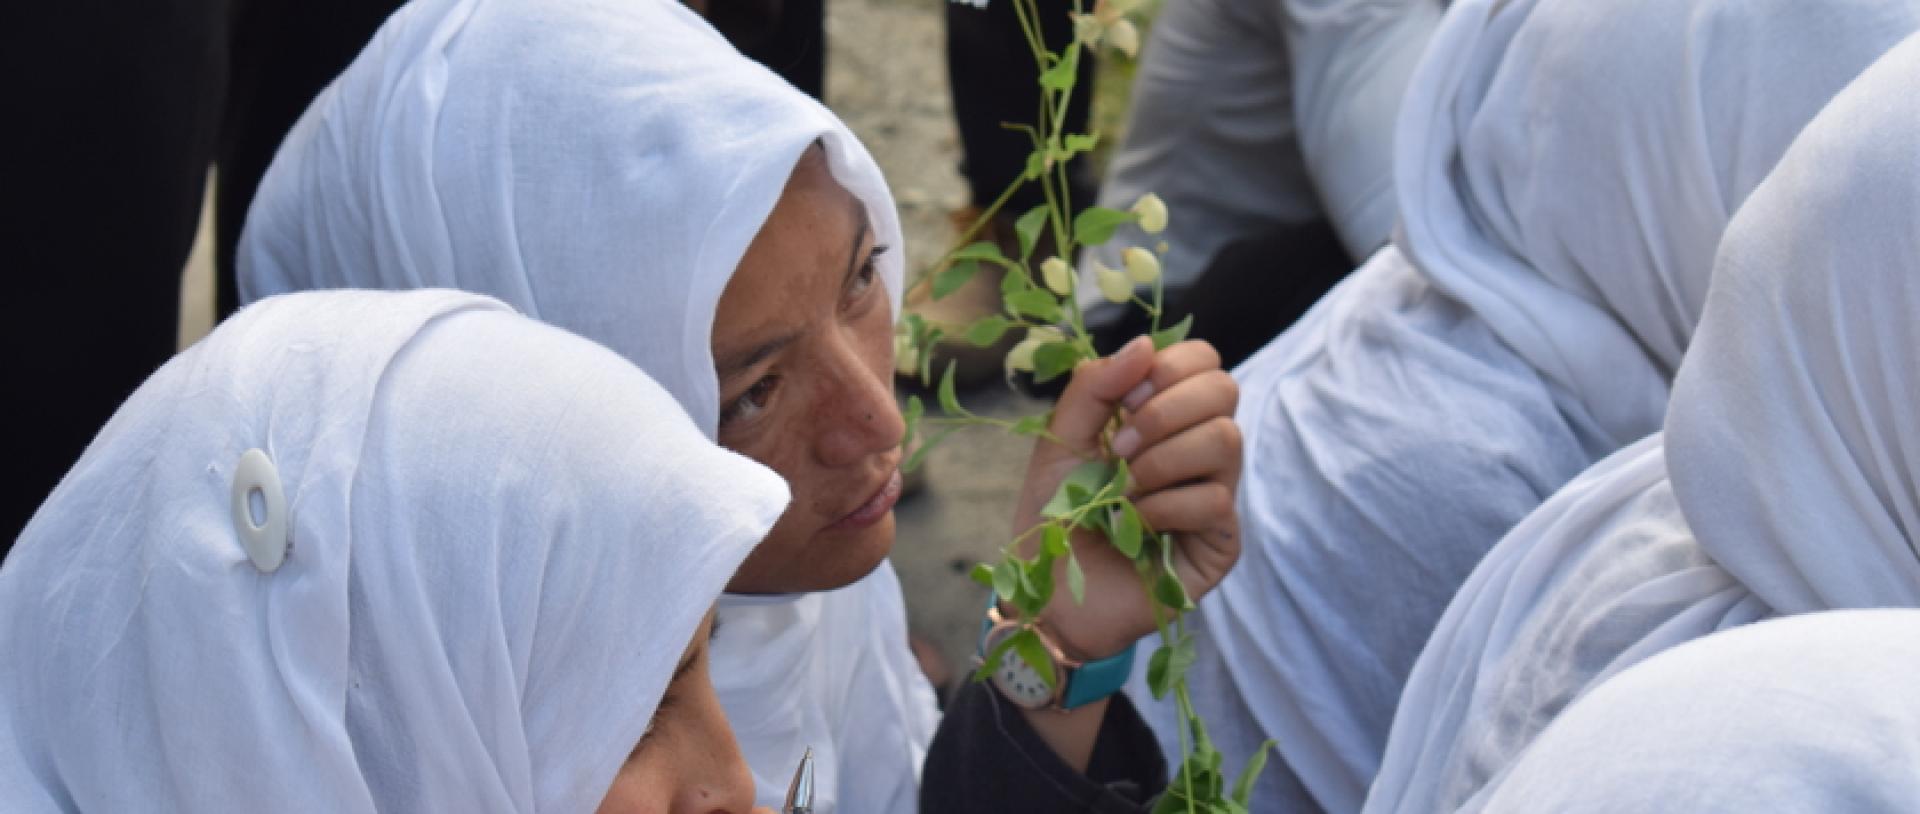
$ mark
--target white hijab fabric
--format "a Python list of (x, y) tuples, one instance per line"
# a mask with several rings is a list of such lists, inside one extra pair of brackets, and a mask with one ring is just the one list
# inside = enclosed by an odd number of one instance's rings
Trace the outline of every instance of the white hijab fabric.
[[(878, 244), (894, 247), (876, 265), (897, 314), (903, 271), (899, 220), (884, 179), (867, 151), (831, 112), (736, 51), (694, 13), (668, 0), (417, 0), (394, 15), (352, 66), (317, 99), (282, 145), (252, 206), (237, 258), (243, 297), (314, 288), (445, 286), (495, 295), (535, 317), (601, 342), (639, 365), (673, 394), (711, 437), (718, 427), (718, 384), (709, 343), (718, 299), (807, 148), (823, 143), (833, 176), (865, 204)], [(812, 745), (820, 764), (819, 811), (884, 812), (913, 805), (920, 762), (938, 720), (933, 695), (907, 645), (904, 605), (890, 563), (839, 592), (767, 599), (725, 598), (713, 659), (716, 684), (755, 771), (763, 804), (776, 806), (802, 750)]]
[(1887, 55), (1822, 112), (1740, 214), (1725, 239), (1697, 340), (1677, 380), (1665, 432), (1624, 450), (1568, 486), (1495, 546), (1448, 609), (1408, 682), (1367, 811), (1474, 810), (1538, 733), (1574, 700), (1608, 676), (1674, 645), (1771, 615), (1837, 608), (1920, 605), (1920, 566), (1912, 536), (1920, 505), (1912, 470), (1920, 445), (1912, 435), (1910, 404), (1920, 393), (1913, 314), (1920, 313), (1916, 228), (1920, 226), (1920, 107), (1907, 92), (1920, 72), (1920, 40), (1909, 40)]
[[(764, 467), (711, 445), (666, 392), (607, 350), (467, 293), (433, 291), (404, 294), (334, 293), (280, 297), (249, 307), (156, 373), (116, 414), (24, 531), (0, 576), (0, 805), (6, 811), (460, 811), (589, 812), (597, 806), (644, 729), (705, 609), (786, 505), (786, 488)], [(292, 550), (276, 572), (257, 571), (238, 539), (229, 501), (237, 460), (251, 447), (268, 452), (286, 492)]]
[(1547, 728), (1488, 802), (1487, 811), (1628, 814), (1636, 812), (1777, 812), (1781, 814), (1897, 814), (1920, 809), (1920, 696), (1911, 691), (1915, 674), (1920, 674), (1920, 612), (1884, 609), (1825, 612), (1775, 620), (1708, 636), (1656, 656), (1599, 685)]
[[(1811, 117), (1857, 72), (1915, 26), (1914, 3), (1904, 1), (1688, 0), (1463, 0), (1451, 6), (1412, 81), (1395, 142), (1403, 236), (1329, 294), (1309, 316), (1237, 371), (1248, 468), (1239, 502), (1248, 545), (1241, 563), (1201, 609), (1206, 627), (1196, 679), (1224, 689), (1212, 717), (1250, 717), (1257, 725), (1222, 743), (1231, 762), (1269, 736), (1280, 740), (1279, 754), (1319, 808), (1357, 810), (1379, 763), (1404, 680), (1451, 596), (1485, 552), (1533, 508), (1594, 461), (1659, 429), (1670, 377), (1691, 337), (1726, 220)], [(1296, 802), (1282, 770), (1260, 792), (1271, 808)]]

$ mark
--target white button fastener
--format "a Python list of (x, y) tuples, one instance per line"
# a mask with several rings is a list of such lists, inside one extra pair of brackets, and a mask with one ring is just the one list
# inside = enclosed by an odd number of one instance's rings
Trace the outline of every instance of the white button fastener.
[(243, 547), (256, 568), (263, 573), (272, 573), (283, 564), (290, 546), (287, 504), (281, 482), (274, 464), (264, 451), (254, 448), (243, 453), (234, 474), (231, 498), (234, 525)]

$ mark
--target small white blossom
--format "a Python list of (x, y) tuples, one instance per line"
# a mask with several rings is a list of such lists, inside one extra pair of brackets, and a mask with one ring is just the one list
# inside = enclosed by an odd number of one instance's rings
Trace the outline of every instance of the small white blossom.
[(1132, 22), (1126, 19), (1119, 19), (1107, 28), (1105, 38), (1107, 42), (1130, 58), (1136, 57), (1140, 46), (1139, 32)]
[(1007, 376), (1011, 376), (1016, 371), (1032, 371), (1034, 367), (1034, 356), (1037, 349), (1044, 343), (1035, 339), (1031, 335), (1017, 344), (1008, 352), (1004, 362)]
[(1138, 247), (1130, 247), (1123, 252), (1123, 258), (1128, 278), (1135, 283), (1144, 285), (1151, 283), (1160, 276), (1161, 268), (1158, 260), (1153, 253)]
[(918, 354), (911, 336), (902, 331), (897, 331), (894, 338), (894, 350), (896, 358), (896, 372), (904, 376), (912, 376), (918, 372)]
[(1138, 199), (1131, 210), (1136, 217), (1142, 230), (1149, 234), (1159, 234), (1166, 228), (1169, 216), (1166, 204), (1160, 197), (1152, 193), (1147, 193)]
[(1093, 267), (1100, 291), (1107, 300), (1116, 303), (1128, 303), (1133, 297), (1133, 283), (1125, 273), (1104, 267), (1096, 261)]
[(1072, 293), (1072, 268), (1062, 259), (1056, 256), (1046, 259), (1041, 265), (1041, 272), (1045, 285), (1054, 293), (1061, 296), (1066, 296)]

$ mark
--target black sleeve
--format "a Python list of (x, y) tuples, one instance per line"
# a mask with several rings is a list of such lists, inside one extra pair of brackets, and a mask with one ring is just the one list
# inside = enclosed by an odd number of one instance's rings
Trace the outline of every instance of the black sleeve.
[(984, 683), (966, 682), (950, 703), (925, 759), (920, 796), (922, 814), (1061, 812), (1088, 812), (1096, 814), (1128, 814), (1145, 811), (1167, 782), (1166, 764), (1154, 736), (1123, 693), (1112, 696), (1086, 774), (1073, 771), (1032, 730), (1021, 711)]

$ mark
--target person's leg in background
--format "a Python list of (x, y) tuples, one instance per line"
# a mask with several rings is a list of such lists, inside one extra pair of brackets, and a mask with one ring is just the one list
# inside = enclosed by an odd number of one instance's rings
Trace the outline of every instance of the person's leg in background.
[[(12, 79), (11, 117), (0, 142), (9, 157), (8, 192), (18, 201), (0, 229), (15, 287), (7, 300), (5, 381), (9, 394), (5, 489), (0, 499), (0, 554), (10, 545), (32, 514), (127, 395), (173, 353), (177, 337), (180, 276), (194, 239), (226, 85), (226, 46), (231, 4), (225, 0), (143, 0), (135, 3), (67, 0), (17, 5), (0, 31), (0, 69)], [(141, 522), (136, 517), (102, 522)]]
[[(975, 225), (983, 213), (1025, 169), (1033, 147), (1027, 134), (1002, 124), (1032, 124), (1040, 112), (1039, 68), (1024, 34), (1012, 0), (992, 0), (984, 9), (962, 3), (948, 3), (946, 14), (949, 79), (962, 150), (962, 173), (969, 187), (970, 205), (954, 214), (955, 227), (964, 233)], [(1000, 311), (1000, 269), (984, 269), (960, 289), (935, 302), (924, 285), (909, 290), (906, 308), (954, 334), (976, 319)], [(941, 342), (933, 369), (937, 370), (950, 358), (958, 363), (957, 382), (965, 389), (1000, 377), (1002, 357), (1018, 333), (1009, 331), (1001, 344), (981, 350), (960, 339)], [(1023, 186), (977, 234), (977, 239), (998, 241), (1009, 255), (1017, 252), (1012, 222), (1045, 199), (1037, 183)], [(1073, 42), (1072, 3), (1067, 0), (1037, 0), (1038, 20), (1045, 46), (1056, 54)], [(1094, 59), (1083, 53), (1063, 124), (1067, 132), (1086, 132), (1091, 108)], [(1094, 203), (1083, 155), (1069, 163), (1070, 195), (1075, 209)], [(1051, 253), (1044, 240), (1035, 255)]]

